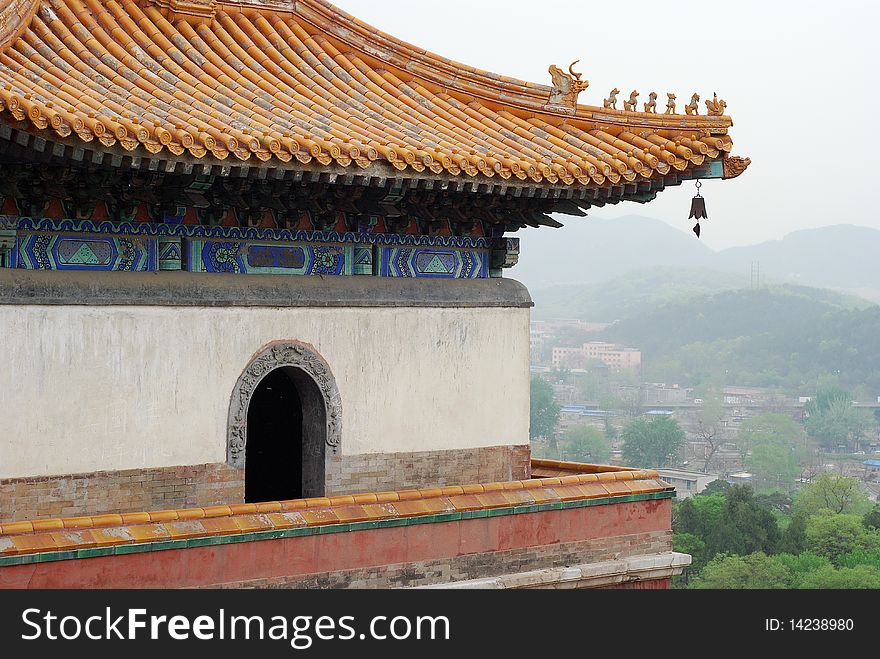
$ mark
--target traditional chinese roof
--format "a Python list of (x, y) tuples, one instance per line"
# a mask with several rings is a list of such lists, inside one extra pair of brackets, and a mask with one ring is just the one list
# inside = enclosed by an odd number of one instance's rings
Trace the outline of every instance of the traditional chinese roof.
[(370, 27), (321, 0), (0, 0), (0, 121), (7, 129), (0, 135), (47, 160), (69, 160), (72, 153), (100, 164), (108, 153), (113, 163), (159, 161), (165, 171), (191, 171), (193, 166), (246, 166), (270, 169), (393, 174), (427, 178), (522, 181), (532, 185), (592, 188), (626, 186), (631, 198), (647, 200), (668, 182), (710, 174), (705, 166), (731, 152), (730, 117), (648, 113), (580, 105), (567, 109), (549, 102), (554, 88), (507, 78), (458, 64), (414, 47)]

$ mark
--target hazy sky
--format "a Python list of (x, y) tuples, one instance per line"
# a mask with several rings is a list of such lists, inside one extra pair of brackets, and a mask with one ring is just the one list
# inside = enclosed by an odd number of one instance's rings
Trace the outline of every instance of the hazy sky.
[[(548, 84), (550, 63), (565, 67), (576, 58), (591, 87), (579, 97), (582, 103), (597, 105), (615, 85), (624, 92), (675, 92), (682, 107), (696, 91), (705, 99), (715, 91), (728, 102), (728, 112), (733, 118), (734, 154), (752, 157), (753, 163), (747, 174), (731, 182), (707, 182), (703, 189), (711, 219), (704, 226), (704, 241), (715, 249), (776, 239), (798, 229), (846, 223), (880, 228), (875, 199), (879, 158), (869, 154), (880, 114), (880, 81), (876, 68), (880, 62), (880, 1), (763, 1), (629, 0), (624, 2), (500, 0), (333, 0), (340, 8), (393, 35), (444, 56), (497, 73)], [(658, 217), (688, 232), (693, 183), (667, 190), (648, 206), (630, 203), (593, 211), (604, 218), (633, 213)]]

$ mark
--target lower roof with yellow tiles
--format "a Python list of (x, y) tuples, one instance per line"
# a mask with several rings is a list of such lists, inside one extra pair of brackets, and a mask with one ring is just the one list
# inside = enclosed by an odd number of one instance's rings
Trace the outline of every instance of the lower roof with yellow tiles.
[(433, 55), (367, 26), (323, 0), (0, 0), (0, 122), (46, 143), (176, 161), (247, 163), (280, 170), (308, 168), (359, 171), (377, 167), (403, 175), (523, 181), (531, 185), (595, 187), (662, 181), (664, 177), (697, 178), (694, 170), (727, 157), (732, 147), (729, 117), (664, 114), (579, 106), (568, 112), (547, 105), (552, 88), (487, 73)]
[(674, 488), (660, 479), (656, 471), (534, 460), (532, 480), (471, 485), (254, 504), (237, 504), (204, 508), (16, 522), (0, 524), (0, 566), (20, 564), (20, 557), (56, 553), (54, 560), (89, 557), (75, 552), (95, 548), (123, 548), (120, 552), (130, 553), (150, 544), (191, 539), (217, 538), (245, 534), (257, 534), (267, 540), (282, 537), (274, 534), (290, 530), (309, 532), (338, 532), (377, 528), (389, 525), (447, 522), (478, 517), (539, 512), (568, 508), (674, 498)]

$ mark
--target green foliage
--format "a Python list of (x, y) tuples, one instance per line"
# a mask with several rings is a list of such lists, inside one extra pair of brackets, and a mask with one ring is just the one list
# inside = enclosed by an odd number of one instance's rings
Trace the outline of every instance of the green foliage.
[(862, 551), (870, 551), (880, 548), (880, 532), (870, 531), (863, 526), (861, 516), (855, 515), (838, 514), (836, 515), (819, 515), (811, 517), (807, 523), (806, 531), (807, 547), (809, 551), (826, 557), (834, 563), (838, 564), (842, 556)]
[(807, 515), (815, 515), (825, 511), (837, 514), (846, 514), (865, 515), (871, 510), (870, 500), (857, 479), (831, 474), (821, 474), (796, 495), (794, 510)]
[(567, 429), (564, 435), (564, 439), (566, 443), (565, 454), (566, 459), (571, 461), (598, 464), (606, 464), (611, 456), (611, 447), (610, 443), (603, 433), (591, 426), (574, 426)]
[(756, 495), (756, 503), (767, 510), (775, 514), (783, 516), (789, 515), (791, 511), (793, 503), (792, 499), (787, 493), (773, 489), (772, 491), (762, 492)]
[(673, 538), (673, 551), (681, 553), (692, 555), (692, 563), (689, 569), (690, 576), (698, 576), (709, 561), (710, 557), (706, 544), (699, 536), (688, 533), (676, 533)]
[(838, 561), (841, 567), (855, 567), (861, 565), (867, 565), (880, 569), (880, 550), (875, 549), (871, 551), (866, 551), (862, 550), (841, 556)]
[[(792, 507), (789, 498), (779, 493), (756, 496), (748, 486), (733, 486), (727, 494), (718, 493), (693, 497), (676, 504), (673, 516), (674, 550), (694, 556), (689, 573), (692, 588), (880, 588), (880, 531), (866, 523), (867, 518), (860, 515), (832, 513), (824, 503), (811, 515), (802, 501), (789, 520), (782, 512)], [(781, 536), (775, 515), (788, 522)], [(809, 498), (816, 492), (807, 492)]]
[(718, 555), (707, 564), (698, 578), (693, 581), (693, 588), (702, 589), (783, 589), (789, 587), (791, 575), (787, 567), (760, 551), (747, 556)]
[(671, 417), (662, 417), (647, 421), (643, 419), (638, 419), (632, 422), (623, 430), (622, 437), (624, 441), (623, 448), (623, 458), (625, 463), (631, 466), (646, 467), (662, 467), (670, 465), (675, 459), (685, 440), (685, 434), (679, 426), (676, 420)]
[(839, 402), (843, 402), (849, 404), (852, 400), (850, 393), (838, 385), (829, 381), (822, 383), (815, 397), (805, 405), (805, 411), (811, 415), (818, 415), (828, 410), (835, 404)]
[(560, 408), (554, 399), (554, 394), (552, 386), (538, 376), (533, 376), (531, 380), (530, 434), (531, 439), (552, 437), (558, 423)]
[(805, 456), (806, 434), (799, 424), (787, 416), (778, 414), (766, 414), (743, 423), (737, 437), (737, 443), (746, 458), (746, 466), (754, 475), (757, 483), (764, 487), (793, 489), (795, 479), (799, 477), (801, 459)]
[(779, 554), (773, 557), (773, 560), (779, 564), (785, 566), (790, 575), (789, 587), (794, 588), (800, 587), (803, 577), (813, 571), (829, 567), (833, 567), (827, 558), (808, 552), (803, 552), (796, 555), (788, 553)]
[(719, 479), (708, 484), (700, 496), (708, 496), (718, 494), (727, 495), (732, 487), (731, 483), (725, 480)]
[(783, 532), (778, 547), (779, 551), (790, 554), (800, 554), (806, 550), (807, 544), (806, 530), (808, 518), (804, 513), (797, 513), (792, 517), (791, 521)]
[(799, 454), (790, 447), (781, 444), (761, 443), (754, 446), (746, 461), (747, 469), (753, 473), (756, 483), (765, 487), (780, 487), (792, 489), (796, 478), (800, 475), (800, 463)]
[(806, 405), (805, 410), (809, 416), (805, 422), (805, 426), (810, 435), (819, 441), (823, 447), (834, 449), (842, 446), (855, 451), (876, 422), (867, 410), (861, 410), (853, 407), (851, 393), (835, 385), (821, 388), (816, 397)]
[(870, 512), (865, 515), (863, 522), (866, 527), (872, 529), (880, 529), (880, 504), (876, 504)]
[(801, 578), (799, 587), (803, 589), (880, 589), (880, 568), (864, 565), (860, 565), (852, 568), (835, 568), (831, 566), (826, 566), (805, 574)]
[(732, 488), (725, 501), (718, 524), (710, 533), (707, 544), (712, 552), (742, 555), (746, 555), (758, 552), (772, 553), (776, 550), (780, 537), (779, 529), (775, 518), (771, 512), (763, 508), (756, 502), (753, 490), (749, 486), (741, 485)]
[(736, 441), (749, 448), (764, 444), (782, 445), (792, 447), (804, 447), (806, 443), (806, 435), (803, 428), (790, 417), (783, 414), (769, 413), (750, 419), (743, 423)]
[(704, 495), (689, 498), (676, 505), (673, 521), (673, 528), (676, 533), (686, 533), (695, 535), (703, 539), (707, 539), (720, 522), (726, 502), (726, 495), (720, 494)]

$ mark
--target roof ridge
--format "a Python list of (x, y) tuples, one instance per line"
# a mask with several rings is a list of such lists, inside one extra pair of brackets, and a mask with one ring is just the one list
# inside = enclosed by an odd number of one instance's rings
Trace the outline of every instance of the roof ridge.
[(570, 111), (550, 103), (554, 86), (518, 79), (468, 65), (427, 50), (384, 32), (344, 11), (327, 0), (213, 0), (219, 9), (234, 7), (243, 12), (289, 12), (295, 14), (325, 34), (372, 58), (427, 82), (443, 87), (450, 91), (509, 107), (560, 118), (602, 122), (639, 128), (725, 129), (733, 125), (727, 116), (686, 115), (686, 125), (681, 124), (682, 115), (668, 115), (580, 104)]

